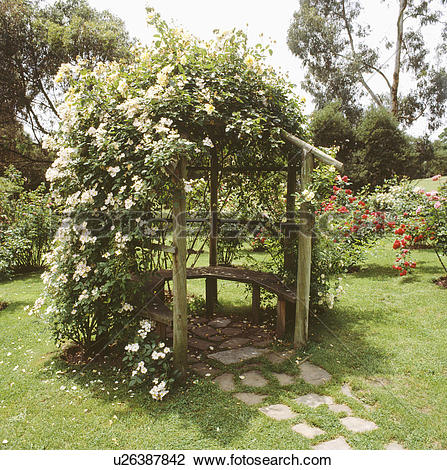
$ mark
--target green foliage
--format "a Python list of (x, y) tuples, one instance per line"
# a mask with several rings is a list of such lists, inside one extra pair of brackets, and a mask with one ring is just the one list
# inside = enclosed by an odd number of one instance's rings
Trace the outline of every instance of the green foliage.
[(408, 168), (408, 162), (406, 158), (407, 149), (408, 151), (406, 136), (399, 128), (398, 121), (384, 108), (378, 108), (372, 107), (366, 113), (356, 129), (357, 150), (353, 156), (354, 163), (352, 167), (357, 182), (361, 185), (369, 184), (373, 186), (383, 183), (384, 180), (390, 178), (395, 175), (405, 175)]
[(140, 321), (140, 327), (131, 342), (124, 348), (126, 352), (123, 358), (125, 366), (124, 370), (130, 371), (129, 387), (139, 386), (150, 383), (153, 386), (149, 392), (155, 400), (162, 400), (165, 395), (169, 392), (169, 386), (174, 380), (170, 364), (173, 359), (171, 349), (161, 342), (153, 330), (153, 325), (147, 320)]
[[(135, 322), (136, 313), (145, 303), (144, 273), (159, 266), (152, 262), (161, 252), (156, 250), (158, 226), (153, 224), (154, 217), (169, 214), (173, 189), (180, 183), (172, 174), (181, 157), (186, 158), (190, 167), (207, 165), (212, 153), (216, 151), (220, 165), (238, 163), (256, 167), (268, 157), (270, 163), (283, 165), (292, 150), (280, 138), (280, 127), (304, 137), (302, 103), (292, 93), (292, 85), (263, 63), (268, 50), (261, 47), (250, 48), (242, 32), (218, 33), (213, 41), (205, 43), (178, 29), (171, 28), (149, 9), (149, 20), (158, 30), (153, 46), (134, 48), (129, 62), (91, 63), (81, 58), (75, 65), (63, 64), (54, 80), (68, 89), (60, 112), (64, 118), (58, 134), (47, 143), (59, 155), (47, 173), (55, 203), (62, 205), (67, 218), (55, 240), (49, 260), (49, 270), (44, 277), (46, 285), (47, 312), (57, 341), (72, 340), (89, 349), (97, 348), (110, 338), (121, 338), (126, 326)], [(189, 204), (200, 199), (206, 183), (189, 197)], [(166, 254), (162, 262), (169, 268), (170, 260)], [(189, 192), (191, 184), (188, 180), (184, 189)], [(233, 189), (236, 183), (223, 182)]]
[(25, 190), (25, 180), (18, 171), (10, 167), (3, 178), (3, 188), (0, 192), (0, 277), (9, 277), (14, 273), (28, 271), (42, 267), (44, 263), (43, 258), (49, 247), (57, 219), (51, 207), (50, 197), (43, 184), (33, 191)]
[[(60, 0), (50, 5), (45, 5), (41, 0), (1, 0), (0, 5), (0, 149), (2, 156), (2, 163), (13, 164), (35, 180), (42, 181), (44, 171), (43, 167), (47, 168), (52, 159), (36, 142), (41, 143), (42, 136), (53, 130), (60, 117), (54, 98), (61, 95), (61, 88), (53, 82), (53, 78), (62, 63), (74, 63), (78, 56), (96, 62), (129, 57), (130, 42), (123, 21), (105, 11), (101, 12), (91, 8), (86, 0)], [(32, 136), (33, 141), (25, 133), (22, 126), (23, 121)]]
[(336, 147), (339, 148), (335, 157), (345, 164), (345, 173), (354, 176), (350, 170), (351, 166), (352, 153), (355, 148), (355, 139), (353, 126), (345, 116), (342, 111), (340, 102), (333, 102), (327, 104), (322, 108), (315, 111), (311, 116), (309, 129), (313, 138), (314, 145), (321, 147)]

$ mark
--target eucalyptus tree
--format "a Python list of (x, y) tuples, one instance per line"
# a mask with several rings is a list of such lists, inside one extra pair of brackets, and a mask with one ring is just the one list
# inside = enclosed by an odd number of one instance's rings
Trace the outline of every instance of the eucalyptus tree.
[[(375, 105), (388, 108), (400, 122), (410, 125), (422, 116), (427, 118), (429, 127), (433, 129), (439, 126), (446, 110), (447, 94), (447, 73), (442, 63), (445, 56), (447, 33), (447, 16), (442, 8), (447, 1), (407, 0), (393, 0), (385, 7), (383, 1), (376, 0), (377, 8), (384, 8), (384, 12), (395, 15), (394, 30), (385, 41), (385, 51), (381, 50), (372, 43), (371, 33), (376, 25), (365, 22), (361, 2), (354, 0), (300, 0), (300, 5), (294, 16), (288, 32), (288, 45), (292, 52), (302, 60), (307, 72), (303, 85), (306, 90), (313, 95), (318, 108), (335, 99), (340, 101), (347, 116), (356, 121), (361, 109), (360, 98), (367, 95)], [(426, 33), (431, 26), (437, 26), (440, 32), (438, 44), (430, 44)], [(402, 90), (401, 79), (404, 73), (413, 85), (408, 89)], [(380, 77), (383, 85), (377, 89), (370, 83), (373, 75)]]

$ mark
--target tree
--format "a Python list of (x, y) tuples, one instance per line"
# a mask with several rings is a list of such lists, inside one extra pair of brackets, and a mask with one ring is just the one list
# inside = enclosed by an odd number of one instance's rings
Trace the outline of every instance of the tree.
[(315, 146), (330, 147), (335, 146), (339, 147), (337, 154), (337, 158), (345, 164), (345, 171), (349, 174), (350, 160), (350, 155), (355, 146), (355, 141), (353, 127), (343, 113), (341, 109), (342, 106), (340, 102), (333, 102), (327, 104), (324, 108), (317, 110), (312, 114), (309, 127)]
[(358, 185), (370, 184), (374, 186), (383, 183), (384, 180), (397, 175), (407, 175), (409, 164), (407, 158), (409, 151), (407, 136), (400, 128), (397, 120), (387, 109), (372, 106), (366, 113), (356, 129), (357, 150), (354, 154), (353, 173)]
[(130, 41), (122, 21), (106, 11), (98, 11), (90, 7), (86, 0), (60, 0), (49, 6), (44, 5), (41, 0), (0, 0), (0, 151), (3, 157), (15, 152), (18, 159), (21, 155), (16, 145), (16, 137), (24, 134), (23, 127), (31, 132), (34, 141), (40, 143), (42, 136), (48, 133), (59, 118), (55, 102), (62, 88), (53, 82), (53, 78), (62, 63), (74, 63), (78, 56), (96, 62), (128, 57), (129, 53)]
[[(444, 67), (430, 65), (429, 48), (424, 38), (425, 27), (437, 24), (441, 26), (446, 19), (442, 11), (426, 0), (399, 0), (396, 12), (396, 27), (394, 40), (387, 39), (385, 48), (394, 50), (394, 67), (390, 76), (378, 49), (368, 43), (371, 25), (361, 23), (362, 6), (355, 0), (300, 0), (300, 8), (295, 14), (288, 32), (288, 45), (292, 52), (302, 60), (307, 72), (303, 87), (315, 97), (317, 107), (322, 108), (327, 102), (339, 99), (345, 113), (353, 121), (359, 117), (359, 99), (367, 94), (376, 106), (388, 108), (399, 121), (409, 125), (423, 115), (427, 117), (429, 126), (432, 130), (440, 125), (440, 119), (445, 114), (447, 99), (447, 73)], [(386, 93), (374, 90), (368, 80), (375, 73), (382, 78)], [(400, 87), (400, 80), (403, 73), (408, 73), (415, 84), (410, 90), (403, 92)], [(447, 26), (435, 53), (440, 54), (446, 46)], [(438, 4), (446, 4), (447, 0), (439, 0)]]

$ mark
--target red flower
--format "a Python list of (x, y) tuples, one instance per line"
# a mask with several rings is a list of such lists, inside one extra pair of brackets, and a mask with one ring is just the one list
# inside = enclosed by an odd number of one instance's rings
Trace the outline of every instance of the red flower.
[(395, 234), (399, 235), (403, 235), (405, 232), (405, 230), (401, 228), (400, 228), (396, 230), (395, 229)]
[(393, 249), (397, 249), (401, 247), (401, 244), (399, 240), (395, 240), (394, 244), (393, 245)]
[(407, 235), (403, 238), (405, 238), (405, 240), (409, 241), (413, 238), (412, 237), (411, 235)]
[(342, 181), (346, 183), (347, 181), (348, 183), (348, 177), (347, 176), (343, 176), (341, 179)]
[(359, 201), (358, 204), (363, 207), (366, 205), (365, 202), (361, 201)]
[(405, 270), (403, 270), (400, 272), (400, 276), (405, 276), (407, 274), (407, 270), (403, 269)]
[(347, 195), (351, 195), (352, 194), (352, 190), (348, 189), (346, 189), (345, 192)]
[(353, 203), (356, 199), (356, 197), (350, 197), (349, 200), (350, 203)]

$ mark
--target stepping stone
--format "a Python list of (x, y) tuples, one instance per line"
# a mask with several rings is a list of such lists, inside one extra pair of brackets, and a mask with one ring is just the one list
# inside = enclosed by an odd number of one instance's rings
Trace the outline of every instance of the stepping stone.
[(293, 431), (300, 434), (304, 437), (309, 439), (313, 439), (315, 437), (319, 435), (324, 434), (324, 431), (317, 427), (314, 427), (309, 425), (305, 423), (301, 423), (292, 427)]
[(203, 377), (212, 376), (216, 375), (219, 371), (215, 369), (214, 369), (207, 364), (201, 362), (191, 365), (190, 367), (195, 373)]
[(246, 345), (246, 344), (250, 342), (250, 339), (246, 338), (239, 338), (235, 337), (225, 341), (219, 345), (219, 349), (230, 349), (239, 348)]
[(374, 422), (366, 420), (361, 418), (355, 417), (346, 417), (339, 420), (349, 431), (361, 433), (371, 431), (379, 428)]
[(225, 340), (227, 338), (223, 337), (225, 336), (219, 335), (218, 334), (207, 338), (209, 341), (217, 342), (221, 342)]
[(352, 414), (352, 411), (350, 407), (344, 404), (329, 404), (328, 406), (330, 410), (336, 413), (340, 413), (342, 412), (346, 413), (350, 415)]
[(259, 371), (253, 370), (254, 371), (249, 371), (245, 373), (243, 373), (243, 379), (240, 380), (243, 385), (255, 387), (262, 387), (268, 384), (268, 382), (262, 375)]
[(308, 362), (305, 362), (299, 365), (302, 379), (309, 384), (314, 385), (321, 385), (326, 383), (333, 377), (329, 373), (322, 368)]
[(242, 332), (243, 331), (239, 328), (234, 328), (230, 327), (228, 328), (223, 328), (221, 331), (221, 333), (227, 336), (236, 336), (241, 334)]
[(189, 355), (187, 360), (188, 364), (191, 364), (195, 363), (200, 362), (200, 359), (192, 355)]
[[(263, 339), (265, 340), (261, 340), (253, 341), (253, 346), (258, 347), (264, 348), (265, 347), (269, 346), (272, 341), (271, 339)], [(249, 338), (253, 339), (255, 338), (251, 337)]]
[(268, 395), (259, 395), (254, 393), (244, 392), (240, 392), (242, 393), (238, 393), (234, 394), (234, 397), (248, 405), (256, 405), (261, 403), (267, 396)]
[(207, 341), (201, 339), (195, 338), (189, 338), (188, 341), (188, 346), (197, 349), (204, 351), (208, 350), (213, 344)]
[(208, 319), (205, 317), (191, 317), (188, 321), (196, 324), (200, 323), (204, 323), (208, 322)]
[(219, 376), (214, 379), (213, 382), (217, 384), (223, 391), (230, 392), (235, 390), (234, 376), (230, 373), (226, 373), (224, 374)]
[(191, 328), (191, 332), (197, 336), (204, 338), (209, 338), (207, 337), (213, 336), (217, 334), (217, 332), (214, 328), (204, 325), (206, 326), (198, 326)]
[(358, 402), (359, 400), (359, 399), (353, 395), (352, 390), (349, 384), (345, 383), (346, 384), (343, 384), (341, 388), (341, 392), (346, 396), (357, 400)]
[(208, 357), (221, 362), (226, 365), (238, 363), (261, 356), (267, 353), (269, 351), (266, 349), (258, 349), (250, 346), (236, 349), (221, 351), (208, 355)]
[(385, 446), (385, 450), (406, 450), (403, 446), (395, 441), (393, 441), (391, 442)]
[(350, 450), (352, 449), (343, 437), (340, 437), (335, 439), (318, 444), (319, 445), (312, 446), (312, 449), (317, 450)]
[(228, 326), (231, 322), (231, 319), (222, 317), (218, 317), (208, 323), (208, 326), (215, 328), (224, 328)]
[(325, 404), (329, 405), (333, 404), (333, 399), (329, 396), (321, 396), (314, 393), (312, 393), (305, 395), (301, 396), (296, 399), (292, 400), (299, 404), (302, 404), (308, 406), (312, 408), (315, 408), (321, 405)]
[(281, 386), (287, 386), (293, 384), (295, 379), (294, 378), (294, 377), (284, 373), (272, 373), (272, 374), (279, 382)]
[(266, 358), (273, 364), (279, 364), (290, 358), (294, 353), (293, 349), (292, 351), (282, 352), (280, 353), (271, 351), (270, 354), (266, 355)]
[(263, 408), (259, 408), (259, 412), (260, 411), (265, 414), (271, 418), (279, 421), (294, 418), (298, 415), (287, 406), (282, 404), (274, 404), (276, 405), (271, 405)]

